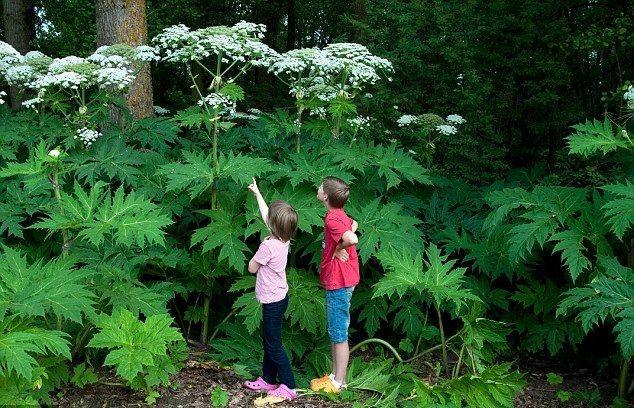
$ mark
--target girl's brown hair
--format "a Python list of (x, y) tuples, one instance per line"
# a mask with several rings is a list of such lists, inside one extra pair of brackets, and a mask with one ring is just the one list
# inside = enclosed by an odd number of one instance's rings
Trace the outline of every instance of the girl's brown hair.
[(279, 200), (270, 204), (268, 215), (268, 225), (273, 235), (281, 240), (285, 242), (289, 241), (296, 232), (298, 217), (296, 211), (290, 205), (283, 201)]

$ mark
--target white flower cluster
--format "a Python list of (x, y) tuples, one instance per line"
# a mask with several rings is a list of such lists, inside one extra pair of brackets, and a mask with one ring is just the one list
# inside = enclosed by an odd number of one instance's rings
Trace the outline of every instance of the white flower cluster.
[(122, 68), (115, 68), (105, 67), (97, 70), (96, 73), (96, 81), (101, 88), (111, 87), (117, 89), (122, 90), (126, 88), (134, 81), (135, 77), (130, 70)]
[[(100, 47), (90, 56), (86, 58), (71, 56), (54, 59), (50, 58), (38, 51), (31, 51), (23, 56), (6, 43), (0, 42), (0, 72), (9, 84), (31, 89), (38, 91), (38, 97), (42, 98), (46, 90), (52, 87), (71, 89), (96, 86), (122, 92), (135, 78), (135, 71), (141, 63), (159, 59), (156, 51), (153, 47), (147, 46), (132, 47), (124, 44), (118, 44)], [(24, 106), (31, 107), (37, 102), (33, 102)]]
[(370, 118), (366, 116), (357, 116), (357, 117), (349, 119), (347, 119), (348, 124), (354, 128), (358, 130), (366, 129), (369, 125), (370, 121)]
[(0, 105), (4, 104), (5, 102), (3, 98), (7, 96), (6, 92), (2, 91), (0, 91)]
[(20, 53), (13, 47), (6, 42), (0, 41), (0, 74), (4, 74), (7, 69), (15, 63), (20, 61), (21, 57)]
[(634, 109), (634, 86), (630, 85), (625, 93), (624, 93), (623, 97), (627, 102), (628, 108), (633, 109)]
[(77, 135), (75, 135), (74, 139), (81, 139), (85, 146), (86, 147), (90, 147), (94, 141), (103, 135), (97, 131), (93, 130), (84, 127), (76, 131)]
[(154, 47), (146, 45), (142, 45), (135, 48), (134, 53), (134, 59), (138, 61), (146, 62), (159, 61), (160, 57), (158, 50)]
[(232, 26), (214, 26), (192, 31), (186, 26), (181, 24), (166, 28), (152, 40), (162, 55), (162, 60), (177, 62), (199, 61), (212, 56), (219, 56), (223, 62), (237, 61), (243, 63), (247, 61), (256, 66), (267, 66), (271, 58), (275, 57), (277, 53), (261, 41), (264, 36), (266, 26), (242, 21)]
[(325, 119), (327, 112), (327, 111), (325, 107), (315, 107), (310, 110), (310, 113), (311, 115), (319, 117), (321, 119)]
[(440, 133), (444, 135), (453, 135), (453, 134), (457, 133), (457, 129), (455, 126), (451, 125), (438, 125), (437, 127), (436, 125), (436, 130)]
[(198, 106), (206, 106), (210, 108), (215, 111), (217, 115), (227, 114), (231, 115), (235, 114), (236, 105), (234, 100), (223, 94), (217, 93), (210, 93), (202, 99), (198, 101)]
[(415, 115), (407, 114), (403, 114), (397, 121), (397, 125), (400, 127), (408, 126), (414, 124), (418, 124), (419, 122), (419, 117)]
[(169, 114), (169, 110), (160, 106), (156, 105), (154, 105), (153, 108), (154, 113), (158, 115), (164, 115)]
[(262, 111), (256, 108), (250, 108), (249, 110), (248, 108), (248, 113), (249, 113), (253, 115), (262, 115)]
[(444, 135), (451, 135), (456, 134), (458, 130), (457, 126), (466, 123), (466, 121), (462, 116), (455, 114), (448, 115), (445, 119), (435, 114), (425, 114), (419, 115), (403, 114), (397, 121), (397, 126), (402, 127), (413, 125), (419, 125), (424, 129), (432, 129)]
[(455, 114), (451, 114), (446, 117), (446, 121), (451, 124), (462, 124), (466, 122), (466, 121), (462, 116)]
[(316, 97), (321, 100), (328, 101), (338, 96), (352, 97), (366, 86), (374, 84), (381, 78), (381, 73), (389, 73), (393, 72), (392, 64), (386, 59), (371, 54), (365, 46), (353, 43), (337, 43), (329, 45), (322, 49), (313, 48), (292, 50), (277, 56), (269, 67), (269, 72), (289, 82), (291, 87), (290, 93), (298, 98), (305, 98)]
[(32, 81), (37, 78), (37, 74), (31, 66), (27, 65), (15, 65), (7, 68), (5, 72), (5, 80), (11, 85), (19, 85), (31, 82)]
[(28, 109), (35, 109), (37, 108), (37, 104), (41, 103), (44, 100), (41, 98), (37, 97), (35, 98), (29, 99), (22, 102), (22, 106), (23, 106)]

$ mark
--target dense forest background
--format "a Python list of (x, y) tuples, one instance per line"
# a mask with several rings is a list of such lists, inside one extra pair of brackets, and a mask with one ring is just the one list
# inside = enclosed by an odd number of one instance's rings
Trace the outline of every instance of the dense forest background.
[[(153, 403), (185, 359), (184, 337), (192, 347), (209, 347), (210, 358), (233, 364), (240, 375), (258, 372), (258, 308), (249, 295), (252, 284), (241, 265), (256, 245), (262, 226), (244, 188), (251, 176), (261, 176), (269, 198), (285, 198), (300, 210), (300, 232), (291, 255), (289, 279), (295, 301), (288, 316), (290, 350), (302, 381), (327, 367), (321, 318), (308, 323), (323, 307), (316, 279), (322, 210), (311, 197), (320, 177), (332, 173), (353, 182), (350, 212), (360, 224), (363, 283), (355, 292), (352, 341), (364, 355), (353, 363), (348, 402), (368, 406), (510, 407), (536, 361), (544, 364), (559, 404), (623, 407), (634, 391), (630, 362), (634, 347), (634, 214), (634, 146), (630, 140), (634, 73), (634, 2), (611, 0), (294, 1), (138, 0), (129, 45), (151, 44), (168, 27), (183, 23), (192, 30), (247, 21), (267, 26), (262, 42), (279, 53), (337, 43), (357, 43), (392, 63), (394, 72), (344, 101), (302, 101), (283, 78), (263, 64), (240, 72), (237, 90), (207, 64), (174, 64), (163, 56), (137, 72), (136, 88), (121, 100), (86, 91), (95, 104), (81, 97), (79, 111), (56, 93), (49, 110), (22, 108), (17, 84), (0, 83), (13, 100), (0, 107), (0, 245), (0, 336), (23, 345), (18, 358), (0, 349), (0, 386), (28, 402), (49, 402), (54, 389), (96, 383), (101, 364), (116, 367), (118, 377)], [(0, 36), (19, 52), (38, 51), (53, 58), (91, 55), (99, 45), (125, 41), (107, 30), (114, 18), (106, 1), (60, 0), (3, 0)], [(15, 270), (69, 273), (76, 279), (57, 295), (78, 310), (65, 313), (21, 290)], [(138, 351), (105, 338), (116, 325), (122, 338), (147, 330), (165, 346), (153, 354), (157, 363), (124, 372), (125, 357), (117, 361), (102, 349)], [(105, 223), (97, 214), (106, 202), (110, 209), (137, 200), (139, 208), (121, 216), (155, 222), (129, 239), (124, 220)], [(244, 112), (258, 112), (255, 117), (229, 118), (206, 107), (201, 90), (227, 95)], [(557, 373), (587, 369), (601, 386), (574, 393)], [(67, 333), (64, 342), (39, 343), (26, 335), (36, 329)], [(74, 129), (92, 125), (100, 138), (85, 148), (73, 139)], [(451, 113), (465, 118), (453, 133), (435, 132), (436, 125), (451, 124)], [(151, 333), (149, 318), (180, 332)], [(369, 117), (365, 125), (344, 127), (347, 118)], [(418, 127), (398, 122), (405, 115), (416, 115)], [(78, 202), (86, 206), (86, 214), (67, 214)], [(328, 108), (327, 118), (300, 112)], [(231, 391), (218, 389), (213, 406)], [(42, 277), (42, 287), (65, 287)], [(61, 149), (60, 161), (47, 151)], [(71, 297), (80, 286), (89, 292)], [(437, 285), (428, 282), (433, 271)]]
[[(510, 169), (542, 166), (548, 173), (586, 180), (587, 166), (571, 169), (570, 158), (561, 153), (571, 125), (589, 118), (599, 117), (610, 111), (611, 95), (632, 76), (632, 5), (625, 1), (548, 1), (540, 2), (506, 1), (387, 2), (383, 1), (255, 1), (251, 2), (191, 1), (186, 4), (176, 1), (148, 1), (147, 24), (150, 39), (167, 26), (182, 23), (192, 28), (230, 24), (242, 20), (265, 24), (267, 28), (266, 43), (279, 51), (308, 47), (322, 47), (331, 42), (359, 42), (392, 61), (395, 67), (394, 82), (380, 89), (366, 111), (393, 125), (400, 112), (453, 111), (466, 113), (468, 121), (460, 136), (443, 141), (442, 158), (436, 162), (446, 174), (477, 182), (490, 182), (506, 174)], [(32, 18), (31, 47), (52, 56), (87, 55), (97, 44), (94, 21), (94, 2), (68, 0), (36, 2)], [(156, 105), (179, 108), (189, 105), (193, 97), (179, 85), (187, 78), (177, 76), (167, 67), (153, 67), (153, 81)], [(250, 76), (252, 106), (263, 109), (291, 105), (286, 87), (256, 70)], [(386, 128), (375, 128), (373, 132), (380, 141)]]

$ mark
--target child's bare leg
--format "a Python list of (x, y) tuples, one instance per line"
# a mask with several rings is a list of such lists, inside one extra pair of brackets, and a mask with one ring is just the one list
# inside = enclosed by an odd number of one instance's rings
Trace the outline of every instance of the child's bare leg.
[(331, 344), (332, 364), (332, 369), (331, 373), (334, 375), (336, 375), (337, 371), (337, 366), (336, 351), (335, 344)]
[(349, 345), (347, 341), (333, 345), (334, 352), (333, 365), (336, 370), (333, 372), (335, 375), (335, 381), (341, 384), (345, 383), (347, 368), (349, 360)]

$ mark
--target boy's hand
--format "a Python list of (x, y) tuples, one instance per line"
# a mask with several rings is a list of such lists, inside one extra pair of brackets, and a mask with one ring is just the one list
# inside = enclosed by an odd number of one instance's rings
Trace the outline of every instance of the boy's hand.
[(357, 221), (353, 220), (352, 219), (351, 231), (356, 233), (357, 229), (358, 229), (358, 225)]
[(332, 260), (336, 258), (344, 262), (347, 262), (349, 258), (348, 252), (344, 249), (338, 249), (334, 252)]
[(254, 177), (253, 179), (253, 183), (248, 186), (248, 189), (256, 196), (261, 194), (257, 185), (256, 179)]

